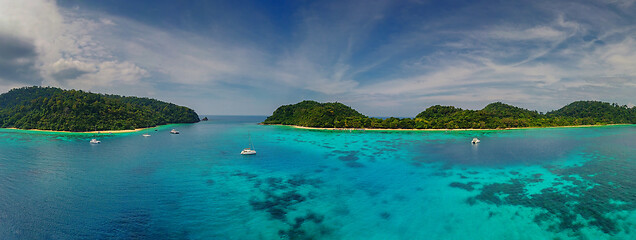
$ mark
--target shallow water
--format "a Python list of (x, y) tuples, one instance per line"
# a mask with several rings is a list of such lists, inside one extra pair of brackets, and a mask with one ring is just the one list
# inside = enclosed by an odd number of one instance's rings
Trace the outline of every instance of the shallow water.
[[(636, 239), (636, 126), (536, 129), (496, 131), (426, 132), (327, 131), (303, 130), (282, 126), (257, 126), (265, 117), (229, 117), (209, 116), (211, 121), (188, 125), (166, 126), (135, 133), (97, 136), (103, 144), (92, 145), (87, 142), (95, 136), (88, 134), (51, 133), (0, 129), (0, 239), (359, 239)], [(259, 154), (252, 156), (240, 156), (239, 151), (248, 145), (248, 132)], [(482, 139), (478, 145), (469, 144), (473, 136)], [(182, 134), (172, 135), (167, 132), (172, 128), (178, 128)], [(143, 133), (152, 134), (147, 138), (141, 137)]]

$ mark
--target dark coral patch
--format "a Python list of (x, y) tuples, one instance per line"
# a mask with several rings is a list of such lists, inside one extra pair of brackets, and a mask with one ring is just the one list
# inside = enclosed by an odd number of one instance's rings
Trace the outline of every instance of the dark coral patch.
[(249, 173), (247, 172), (240, 171), (236, 171), (232, 176), (239, 176), (244, 177), (248, 179), (252, 179), (258, 177), (258, 175)]
[[(578, 219), (583, 218), (588, 225), (595, 227), (607, 234), (614, 234), (621, 230), (616, 220), (608, 217), (610, 213), (624, 210), (631, 211), (636, 209), (636, 184), (633, 180), (633, 174), (636, 170), (635, 164), (619, 163), (623, 160), (613, 160), (612, 164), (607, 164), (607, 162), (594, 160), (589, 162), (582, 166), (567, 169), (551, 168), (552, 172), (562, 180), (572, 182), (571, 186), (566, 186), (561, 182), (553, 183), (552, 187), (546, 188), (537, 194), (527, 195), (525, 189), (526, 184), (543, 181), (540, 174), (535, 174), (529, 177), (514, 179), (507, 183), (497, 183), (485, 185), (480, 194), (473, 198), (469, 198), (467, 202), (472, 205), (477, 201), (498, 205), (517, 205), (543, 209), (546, 213), (539, 214), (534, 217), (534, 221), (540, 224), (551, 224), (548, 229), (556, 232), (568, 229), (575, 232), (586, 226)], [(625, 204), (611, 204), (616, 201), (620, 201)], [(554, 219), (558, 220), (556, 224), (552, 224)], [(616, 190), (619, 185), (621, 190)]]
[(362, 164), (357, 162), (348, 162), (347, 161), (346, 166), (354, 168), (359, 168), (364, 167), (366, 166)]
[[(305, 177), (302, 175), (294, 175), (288, 178), (272, 177), (261, 179), (257, 175), (244, 172), (237, 172), (232, 176), (239, 176), (244, 177), (254, 183), (254, 187), (262, 193), (251, 198), (249, 202), (253, 209), (266, 212), (272, 220), (280, 221), (290, 226), (290, 229), (282, 229), (277, 232), (282, 239), (311, 239), (322, 238), (331, 232), (326, 227), (321, 225), (325, 217), (312, 211), (301, 217), (297, 217), (292, 220), (287, 216), (297, 210), (296, 205), (317, 197), (316, 191), (309, 191), (304, 195), (305, 191), (301, 191), (298, 189), (307, 189), (307, 187), (320, 188), (323, 181), (319, 179)], [(309, 223), (313, 226), (306, 227)], [(327, 168), (325, 165), (320, 168)]]
[(473, 191), (475, 188), (472, 186), (480, 183), (476, 182), (472, 182), (464, 183), (457, 182), (453, 182), (448, 185), (451, 187), (463, 189), (469, 191)]
[(350, 154), (343, 156), (338, 157), (339, 160), (347, 162), (360, 160), (358, 159), (360, 158), (355, 155), (357, 153), (350, 153)]
[(278, 231), (279, 237), (282, 239), (315, 239), (325, 235), (329, 233), (329, 232), (326, 228), (322, 227), (320, 231), (312, 233), (308, 233), (307, 231), (303, 229), (303, 225), (312, 224), (317, 225), (323, 222), (324, 216), (311, 212), (302, 217), (296, 217), (293, 223), (290, 228), (286, 230), (282, 229)]
[(305, 197), (292, 190), (293, 191), (288, 191), (278, 195), (271, 193), (267, 193), (264, 199), (253, 198), (249, 200), (249, 204), (256, 210), (263, 210), (269, 213), (271, 218), (281, 220), (285, 220), (286, 215), (292, 205), (305, 201), (306, 199)]
[[(357, 162), (360, 158), (358, 157), (359, 151), (348, 151), (336, 150), (331, 152), (334, 154), (338, 154), (342, 155), (338, 157), (338, 159), (344, 162), (346, 166), (353, 168), (358, 168), (365, 167), (364, 165), (358, 162)], [(374, 159), (370, 159), (369, 161), (375, 161)]]
[(306, 178), (301, 175), (294, 175), (294, 176), (286, 181), (290, 186), (297, 187), (303, 185), (310, 185), (316, 188), (319, 188), (322, 181), (318, 179), (312, 179)]

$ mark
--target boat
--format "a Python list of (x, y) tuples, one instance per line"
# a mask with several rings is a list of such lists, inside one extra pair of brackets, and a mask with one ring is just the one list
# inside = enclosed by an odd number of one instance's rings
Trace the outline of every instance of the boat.
[(175, 130), (177, 129), (173, 129), (169, 132), (172, 134), (179, 134), (179, 131)]
[(146, 133), (141, 136), (145, 137), (150, 137), (151, 135)]
[(256, 150), (255, 152), (251, 139), (251, 138), (248, 133), (248, 137), (250, 145), (250, 147), (249, 148), (245, 148), (241, 151), (241, 155), (254, 155), (256, 154)]
[(473, 144), (479, 143), (481, 141), (477, 138), (473, 138), (471, 142)]
[(253, 149), (249, 148), (246, 148), (241, 151), (241, 155), (255, 155), (256, 153), (257, 152)]
[[(102, 142), (100, 141), (95, 138), (94, 138), (90, 140), (90, 143), (93, 144), (98, 144)], [(100, 132), (96, 130), (96, 125), (95, 127), (95, 133), (96, 131), (98, 135)], [(96, 136), (95, 134), (94, 137)]]

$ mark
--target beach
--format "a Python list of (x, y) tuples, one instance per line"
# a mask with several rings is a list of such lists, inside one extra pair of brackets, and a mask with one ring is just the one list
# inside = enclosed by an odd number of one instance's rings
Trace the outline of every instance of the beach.
[(551, 128), (573, 128), (594, 127), (617, 126), (622, 126), (635, 125), (633, 124), (616, 124), (594, 125), (581, 125), (565, 126), (543, 127), (530, 127), (510, 128), (488, 129), (398, 129), (376, 128), (327, 128), (309, 127), (293, 125), (289, 125), (275, 124), (282, 126), (289, 126), (294, 128), (310, 130), (317, 130), (340, 131), (484, 131), (507, 130), (534, 129)]
[(145, 128), (139, 128), (132, 130), (111, 130), (91, 131), (82, 132), (62, 131), (49, 130), (33, 129), (28, 129), (8, 128), (3, 128), (6, 129), (18, 130), (29, 131), (47, 132), (52, 133), (75, 133), (88, 134), (92, 133), (99, 134), (110, 134), (127, 133), (136, 132), (144, 130), (153, 128), (157, 128), (158, 126), (157, 127)]

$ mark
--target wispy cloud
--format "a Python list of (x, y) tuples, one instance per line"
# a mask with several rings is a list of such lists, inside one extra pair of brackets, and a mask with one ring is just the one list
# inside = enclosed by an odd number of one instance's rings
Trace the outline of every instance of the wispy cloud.
[[(356, 96), (367, 95), (362, 101), (350, 100), (362, 105), (377, 99), (382, 99), (382, 105), (393, 102), (395, 106), (421, 103), (425, 105), (438, 104), (452, 104), (472, 108), (480, 108), (492, 101), (503, 101), (545, 111), (559, 107), (571, 101), (585, 99), (624, 102), (629, 101), (628, 92), (635, 90), (636, 75), (633, 70), (635, 44), (632, 37), (634, 31), (628, 28), (616, 33), (617, 28), (600, 29), (566, 18), (564, 13), (556, 13), (552, 21), (520, 28), (513, 23), (506, 23), (491, 25), (475, 30), (451, 31), (447, 29), (429, 30), (428, 34), (416, 31), (405, 35), (417, 41), (396, 39), (402, 44), (410, 43), (418, 47), (418, 36), (422, 42), (434, 45), (437, 40), (431, 41), (431, 34), (435, 38), (446, 39), (434, 52), (423, 55), (419, 58), (404, 62), (402, 69), (408, 70), (408, 74), (386, 79), (359, 87), (356, 91)], [(397, 46), (393, 49), (402, 50), (404, 46)], [(595, 37), (585, 40), (593, 32)], [(371, 105), (365, 109), (374, 109)]]
[(326, 94), (344, 94), (358, 86), (358, 82), (353, 79), (356, 70), (351, 62), (361, 45), (365, 44), (370, 33), (383, 18), (390, 1), (376, 1), (360, 4), (356, 1), (326, 1), (314, 3), (301, 10), (299, 16), (299, 25), (296, 43), (288, 48), (278, 61), (276, 66), (277, 76), (282, 78), (287, 83), (306, 89)]
[[(210, 25), (199, 23), (191, 25), (213, 29), (167, 26), (140, 21), (133, 15), (120, 15), (80, 7), (62, 8), (47, 0), (19, 1), (0, 0), (0, 90), (18, 86), (39, 84), (106, 92), (156, 97), (195, 107), (204, 113), (251, 114), (267, 114), (277, 106), (309, 98), (326, 101), (342, 101), (370, 115), (393, 115), (410, 116), (433, 104), (450, 104), (477, 109), (492, 101), (503, 101), (538, 110), (550, 110), (573, 100), (594, 99), (627, 103), (636, 89), (636, 71), (632, 64), (636, 62), (635, 17), (629, 12), (636, 7), (633, 1), (577, 2), (548, 1), (505, 3), (492, 6), (482, 3), (469, 3), (465, 6), (440, 5), (434, 2), (357, 1), (327, 1), (291, 4), (279, 17), (260, 10), (253, 19), (244, 14), (229, 19), (240, 19), (223, 28), (218, 18), (210, 18)], [(265, 22), (256, 29), (251, 25), (256, 22)], [(217, 13), (236, 14), (232, 9)], [(284, 26), (272, 25), (286, 21)]]

